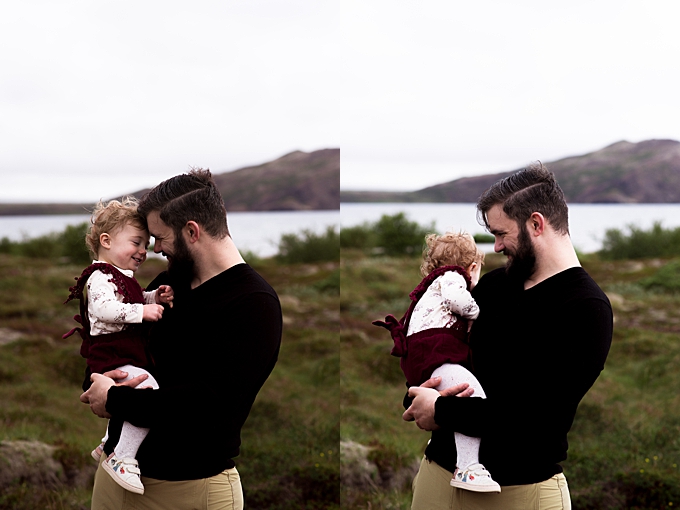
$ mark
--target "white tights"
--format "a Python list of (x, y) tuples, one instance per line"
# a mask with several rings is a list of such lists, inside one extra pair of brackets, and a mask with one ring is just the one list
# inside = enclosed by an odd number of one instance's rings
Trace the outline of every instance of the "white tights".
[[(442, 381), (435, 389), (441, 391), (461, 383), (467, 383), (474, 391), (473, 397), (487, 398), (479, 382), (474, 375), (462, 366), (455, 364), (443, 364), (432, 373), (432, 377), (441, 377)], [(457, 466), (459, 470), (464, 470), (473, 464), (479, 463), (479, 447), (481, 442), (480, 438), (470, 437), (460, 433), (456, 432), (454, 433), (457, 452)]]
[[(128, 422), (124, 421), (119, 441), (113, 450), (118, 459), (127, 458), (136, 458), (137, 452), (142, 443), (149, 431), (149, 429), (134, 426)], [(151, 387), (156, 390), (159, 387), (154, 377), (145, 370), (131, 365), (125, 365), (117, 368), (128, 373), (125, 381), (146, 373), (149, 377), (137, 386), (137, 388)], [(102, 440), (104, 444), (108, 439), (108, 426), (106, 434)]]

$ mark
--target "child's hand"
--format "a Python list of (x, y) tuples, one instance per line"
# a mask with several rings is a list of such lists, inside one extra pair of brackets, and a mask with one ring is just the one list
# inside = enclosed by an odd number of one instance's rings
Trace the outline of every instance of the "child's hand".
[(160, 285), (156, 292), (156, 303), (164, 303), (168, 304), (171, 309), (173, 306), (174, 292), (171, 286), (167, 285)]
[(161, 319), (164, 309), (162, 305), (156, 304), (148, 304), (143, 306), (143, 320), (152, 321), (157, 321)]

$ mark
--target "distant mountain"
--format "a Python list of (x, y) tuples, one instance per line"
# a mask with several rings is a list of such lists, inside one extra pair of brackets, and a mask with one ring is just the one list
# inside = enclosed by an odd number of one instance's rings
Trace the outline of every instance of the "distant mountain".
[[(555, 175), (569, 203), (680, 203), (680, 142), (672, 140), (649, 140), (637, 143), (621, 141), (594, 152), (580, 156), (569, 157), (552, 162), (543, 162)], [(341, 191), (341, 202), (476, 202), (480, 195), (496, 181), (513, 173), (517, 170), (459, 179), (411, 192), (363, 192)]]
[[(339, 210), (340, 149), (323, 149), (308, 153), (300, 151), (295, 151), (270, 162), (223, 173), (213, 173), (213, 178), (225, 201), (227, 211), (276, 211), (305, 210)], [(0, 204), (0, 215), (65, 214), (85, 214), (92, 209), (93, 204)], [(140, 198), (150, 189), (144, 189), (129, 194)]]

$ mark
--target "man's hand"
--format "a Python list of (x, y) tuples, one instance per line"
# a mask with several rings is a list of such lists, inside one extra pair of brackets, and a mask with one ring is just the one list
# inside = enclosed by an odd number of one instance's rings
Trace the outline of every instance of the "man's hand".
[(404, 413), (402, 418), (406, 421), (415, 421), (417, 426), (422, 429), (430, 431), (438, 429), (439, 427), (434, 420), (435, 408), (435, 402), (441, 396), (451, 396), (468, 397), (472, 395), (474, 391), (466, 382), (449, 388), (440, 392), (434, 389), (441, 381), (441, 377), (436, 377), (428, 380), (419, 387), (413, 387), (409, 388), (408, 395), (414, 398), (411, 405)]
[(171, 286), (167, 285), (162, 285), (157, 288), (156, 294), (156, 303), (162, 304), (163, 303), (168, 304), (171, 309), (173, 306), (174, 292)]
[[(91, 375), (92, 386), (80, 396), (81, 402), (89, 404), (93, 413), (102, 418), (111, 418), (111, 416), (106, 410), (107, 395), (110, 387), (115, 386), (126, 386), (135, 387), (148, 378), (148, 375), (144, 374), (125, 381), (129, 373), (119, 370), (113, 370), (102, 375), (95, 373)], [(124, 382), (116, 383), (117, 380), (121, 380)]]

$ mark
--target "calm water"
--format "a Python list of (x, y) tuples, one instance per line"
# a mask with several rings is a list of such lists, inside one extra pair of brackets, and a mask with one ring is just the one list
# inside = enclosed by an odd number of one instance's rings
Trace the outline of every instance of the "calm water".
[[(241, 251), (251, 251), (263, 257), (271, 256), (277, 253), (278, 242), (282, 234), (299, 232), (306, 229), (318, 233), (324, 232), (327, 226), (340, 226), (340, 215), (338, 211), (287, 211), (285, 212), (234, 212), (228, 214), (228, 223), (232, 237)], [(58, 215), (56, 216), (0, 216), (0, 238), (7, 237), (12, 240), (20, 240), (25, 237), (34, 237), (53, 232), (60, 232), (67, 226), (89, 221), (89, 215)]]
[[(435, 230), (463, 229), (474, 234), (485, 231), (476, 221), (475, 204), (437, 204), (371, 203), (365, 204), (343, 203), (339, 211), (250, 212), (233, 212), (228, 215), (229, 228), (238, 247), (244, 251), (251, 251), (261, 256), (275, 255), (279, 238), (283, 233), (297, 233), (304, 229), (320, 233), (328, 226), (352, 226), (368, 221), (377, 221), (382, 214), (393, 214), (404, 211), (412, 221), (427, 225), (435, 221)], [(651, 227), (655, 221), (660, 221), (665, 228), (680, 227), (680, 204), (573, 204), (569, 206), (570, 216), (570, 228), (574, 245), (582, 252), (599, 251), (606, 230), (614, 228), (624, 229), (628, 225), (633, 224), (645, 229)], [(7, 237), (14, 240), (62, 231), (66, 225), (82, 223), (89, 220), (89, 215), (63, 215), (59, 216), (0, 216), (0, 238)]]
[[(680, 204), (571, 204), (569, 208), (570, 230), (573, 244), (580, 251), (586, 253), (601, 249), (606, 230), (616, 228), (623, 229), (632, 224), (644, 229), (651, 227), (655, 221), (660, 221), (665, 228), (680, 228)], [(406, 213), (410, 220), (426, 225), (434, 221), (436, 231), (442, 232), (448, 229), (465, 230), (473, 234), (484, 232), (484, 228), (477, 223), (475, 204), (461, 203), (451, 204), (393, 203), (341, 203), (341, 226), (345, 227), (379, 219), (382, 214), (394, 214), (402, 211)]]

